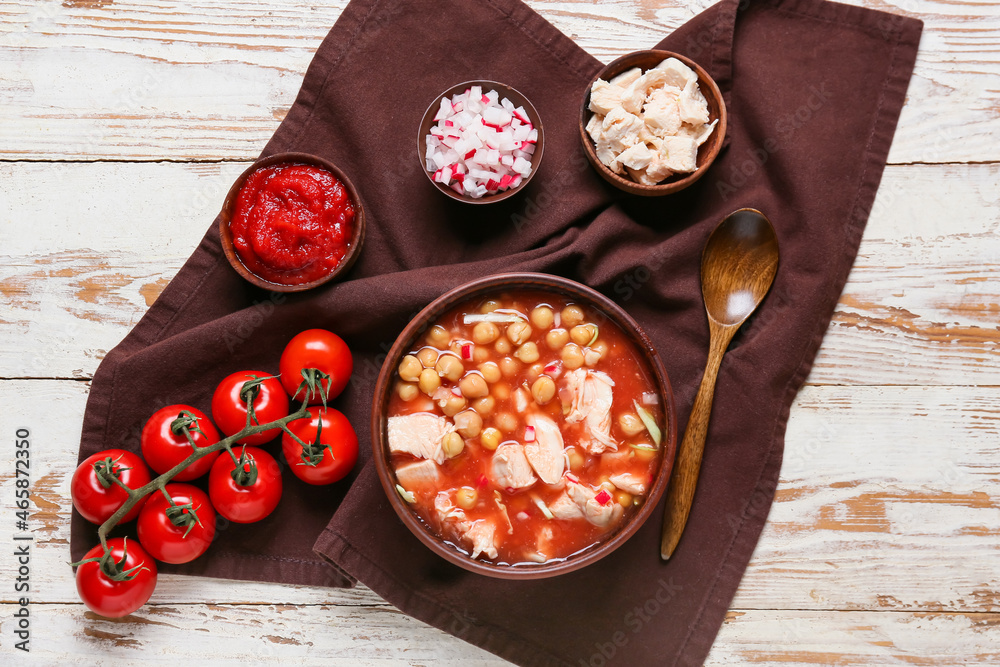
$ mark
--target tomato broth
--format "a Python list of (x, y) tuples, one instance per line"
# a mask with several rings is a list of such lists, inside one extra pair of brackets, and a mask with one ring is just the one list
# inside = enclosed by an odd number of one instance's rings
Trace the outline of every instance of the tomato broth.
[(397, 491), (433, 533), (469, 556), (497, 564), (520, 565), (558, 561), (596, 545), (630, 520), (650, 492), (662, 455), (661, 434), (666, 431), (664, 407), (651, 369), (631, 339), (599, 310), (550, 292), (524, 290), (466, 301), (443, 314), (424, 332), (397, 368), (394, 389), (388, 405), (390, 462), (398, 483)]

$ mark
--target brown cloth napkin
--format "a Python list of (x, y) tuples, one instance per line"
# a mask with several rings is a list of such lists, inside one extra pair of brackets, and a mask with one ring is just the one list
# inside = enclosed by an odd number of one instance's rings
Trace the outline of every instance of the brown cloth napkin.
[[(519, 1), (353, 0), (318, 50), (295, 104), (263, 153), (306, 151), (330, 158), (350, 175), (361, 192), (369, 222), (366, 247), (347, 281), (295, 296), (272, 295), (249, 286), (228, 266), (219, 248), (217, 219), (187, 263), (128, 337), (108, 354), (95, 375), (83, 426), (80, 459), (110, 445), (137, 449), (141, 425), (159, 406), (180, 401), (208, 410), (214, 385), (229, 373), (246, 368), (276, 372), (279, 353), (292, 334), (310, 327), (326, 327), (345, 337), (355, 354), (356, 374), (336, 405), (350, 417), (362, 443), (362, 458), (352, 479), (331, 487), (308, 487), (286, 473), (285, 496), (275, 514), (256, 526), (223, 526), (210, 552), (188, 566), (162, 566), (165, 572), (343, 587), (358, 579), (408, 613), (521, 665), (694, 665), (704, 661), (764, 525), (777, 483), (790, 404), (806, 377), (850, 270), (881, 175), (917, 53), (920, 21), (817, 0), (724, 1), (696, 17), (656, 46), (685, 54), (706, 67), (725, 93), (730, 115), (729, 144), (705, 178), (681, 194), (654, 200), (633, 199), (603, 184), (583, 157), (576, 123), (585, 86), (602, 65)], [(416, 311), (446, 290), (476, 277), (509, 270), (553, 272), (583, 281), (617, 300), (643, 325), (661, 353), (676, 394), (681, 433), (706, 361), (708, 333), (699, 286), (699, 259), (707, 236), (722, 217), (743, 205), (762, 209), (777, 227), (782, 257), (775, 285), (759, 313), (741, 330), (722, 366), (701, 477), (687, 531), (669, 564), (659, 561), (659, 520), (650, 521), (622, 548), (597, 564), (554, 579), (525, 582), (492, 580), (463, 571), (434, 556), (409, 533), (389, 507), (369, 460), (369, 412), (375, 377), (392, 340)], [(445, 198), (426, 181), (415, 156), (415, 132), (423, 111), (440, 91), (475, 77), (514, 85), (534, 102), (546, 127), (545, 156), (538, 175), (522, 193), (500, 204), (474, 208)], [(95, 529), (74, 513), (71, 551), (75, 560), (96, 542)]]

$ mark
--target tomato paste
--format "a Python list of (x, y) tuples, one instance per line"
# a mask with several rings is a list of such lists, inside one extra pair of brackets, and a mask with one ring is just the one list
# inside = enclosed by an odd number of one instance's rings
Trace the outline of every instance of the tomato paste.
[(345, 187), (331, 172), (318, 166), (297, 164), (281, 164), (254, 170), (240, 190), (230, 223), (234, 247), (241, 261), (254, 274), (273, 283), (293, 285), (314, 281), (328, 274), (338, 266), (349, 250), (354, 228), (355, 208)]

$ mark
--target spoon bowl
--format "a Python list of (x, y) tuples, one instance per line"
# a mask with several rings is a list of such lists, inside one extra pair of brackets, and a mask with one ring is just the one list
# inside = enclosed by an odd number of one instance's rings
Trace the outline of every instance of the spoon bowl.
[(712, 233), (703, 252), (701, 269), (702, 291), (708, 317), (720, 325), (739, 326), (753, 313), (771, 286), (777, 269), (778, 251), (777, 237), (773, 227), (767, 218), (756, 209), (741, 209), (726, 217)]
[(691, 509), (705, 444), (718, 372), (729, 344), (738, 329), (763, 301), (775, 278), (779, 256), (777, 236), (769, 220), (757, 210), (748, 208), (738, 210), (726, 217), (710, 235), (702, 255), (701, 280), (710, 334), (708, 358), (704, 375), (693, 405), (686, 431), (678, 452), (668, 489), (661, 542), (661, 558), (666, 561), (671, 557), (681, 537)]

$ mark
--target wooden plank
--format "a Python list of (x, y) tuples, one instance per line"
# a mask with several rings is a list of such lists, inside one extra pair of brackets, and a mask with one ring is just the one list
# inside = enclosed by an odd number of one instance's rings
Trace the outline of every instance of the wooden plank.
[(791, 667), (839, 666), (918, 665), (953, 666), (975, 664), (996, 664), (1000, 657), (1000, 634), (996, 631), (1000, 618), (999, 614), (977, 614), (768, 611), (735, 611), (730, 611), (705, 664), (709, 667), (728, 665), (781, 665)]
[[(794, 403), (786, 440), (785, 461), (772, 514), (733, 605), (737, 609), (770, 609), (1000, 612), (1000, 437), (1000, 419), (993, 389), (973, 387), (877, 387), (808, 386)], [(25, 426), (32, 430), (33, 513), (29, 519), (36, 542), (32, 577), (42, 603), (73, 603), (77, 599), (71, 571), (66, 565), (70, 515), (69, 480), (75, 465), (79, 428), (87, 393), (86, 383), (69, 381), (0, 381), (0, 402), (8, 407), (0, 417), (0, 434)], [(369, 605), (381, 603), (366, 589), (346, 591), (163, 575), (154, 599), (158, 604), (265, 602), (279, 604)], [(10, 517), (14, 495), (12, 473), (0, 470), (0, 510)], [(0, 549), (10, 551), (11, 534), (0, 532)], [(12, 602), (16, 594), (0, 589), (0, 603)], [(737, 517), (723, 517), (720, 526), (734, 525)]]
[[(144, 0), (112, 2), (2, 0), (0, 14), (0, 105), (5, 121), (0, 127), (0, 159), (254, 159), (290, 107), (312, 54), (345, 5), (343, 0), (311, 6), (286, 0), (205, 0), (192, 7)], [(1000, 71), (1000, 10), (996, 5), (951, 3), (946, 0), (850, 0), (848, 2), (923, 18), (925, 35), (890, 159), (894, 163), (996, 160), (1000, 96), (995, 80)], [(615, 0), (596, 4), (579, 0), (531, 0), (528, 4), (605, 63), (629, 51), (651, 46), (710, 3), (706, 0)]]
[[(372, 667), (434, 665), (470, 667), (495, 667), (511, 664), (386, 606), (363, 607), (201, 604), (147, 605), (134, 614), (119, 620), (103, 619), (85, 610), (82, 605), (32, 605), (31, 656), (38, 664), (146, 665), (153, 659), (177, 662), (196, 655), (201, 664), (234, 663), (249, 660), (258, 663), (295, 659), (297, 664)], [(731, 610), (706, 661), (707, 666), (763, 664), (808, 667), (819, 665), (958, 665), (995, 663), (1000, 657), (1000, 614)], [(583, 664), (600, 665), (617, 650), (612, 642), (595, 638), (592, 657)], [(0, 615), (7, 636), (15, 605), (0, 605)], [(628, 641), (642, 641), (641, 633), (625, 635)]]
[[(9, 236), (0, 252), (0, 351), (0, 377), (91, 377), (100, 360), (134, 325), (197, 244), (231, 184), (247, 163), (195, 164), (82, 164), (0, 163), (0, 177), (7, 195), (0, 200), (0, 224), (11, 229), (31, 225), (31, 232)], [(1000, 238), (996, 235), (1000, 173), (998, 164), (889, 167), (875, 204), (858, 259), (809, 381), (815, 383), (886, 384), (1000, 384), (1000, 291)]]

